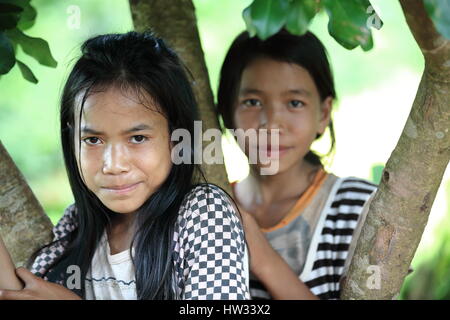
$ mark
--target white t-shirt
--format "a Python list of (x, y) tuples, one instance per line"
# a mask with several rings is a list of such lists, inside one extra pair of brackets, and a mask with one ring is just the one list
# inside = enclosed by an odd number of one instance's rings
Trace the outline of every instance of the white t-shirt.
[(106, 233), (104, 233), (96, 250), (92, 262), (91, 267), (86, 276), (86, 299), (93, 300), (136, 300), (136, 284), (134, 267), (130, 255), (130, 249), (111, 255), (110, 247), (108, 242)]
[[(91, 300), (137, 300), (136, 290), (135, 271), (130, 255), (129, 249), (113, 255), (110, 254), (111, 250), (107, 238), (106, 231), (102, 237), (94, 255), (91, 266), (86, 276), (86, 299)], [(244, 273), (248, 275), (249, 271), (248, 250), (246, 246), (244, 257)], [(249, 278), (247, 275), (246, 280), (246, 286), (249, 287)]]

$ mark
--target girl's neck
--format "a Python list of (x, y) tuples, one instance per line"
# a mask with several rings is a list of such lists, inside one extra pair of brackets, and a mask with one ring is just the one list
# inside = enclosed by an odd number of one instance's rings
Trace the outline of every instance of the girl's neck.
[(107, 232), (109, 245), (111, 250), (110, 254), (115, 254), (126, 250), (130, 248), (132, 239), (135, 232), (135, 214), (116, 214), (111, 219), (111, 223), (112, 224), (108, 225)]
[(321, 167), (321, 166), (311, 164), (303, 159), (299, 164), (283, 172), (273, 175), (269, 175), (261, 176), (253, 169), (250, 170), (251, 174), (257, 185), (257, 201), (262, 205), (282, 201), (286, 199), (298, 198), (311, 184), (317, 172)]

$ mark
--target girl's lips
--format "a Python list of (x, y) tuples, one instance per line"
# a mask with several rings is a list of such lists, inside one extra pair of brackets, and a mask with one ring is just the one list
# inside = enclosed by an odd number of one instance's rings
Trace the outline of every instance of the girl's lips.
[(132, 191), (136, 189), (140, 183), (139, 181), (138, 183), (125, 185), (118, 186), (114, 186), (102, 187), (102, 189), (115, 194), (125, 194)]
[(272, 146), (268, 145), (268, 146), (260, 148), (259, 151), (263, 153), (263, 154), (267, 154), (268, 157), (270, 157), (274, 155), (282, 155), (292, 148), (291, 147), (281, 146)]

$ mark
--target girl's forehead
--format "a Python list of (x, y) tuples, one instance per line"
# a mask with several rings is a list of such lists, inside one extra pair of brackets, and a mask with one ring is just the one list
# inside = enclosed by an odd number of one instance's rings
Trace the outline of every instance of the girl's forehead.
[[(104, 90), (93, 90), (86, 98), (82, 106), (83, 95), (78, 95), (75, 111), (75, 117), (78, 121), (81, 114), (81, 122), (91, 121), (98, 122), (104, 122), (116, 118), (121, 122), (132, 121), (133, 119), (152, 120), (160, 119), (162, 114), (158, 105), (148, 94), (137, 93), (131, 90), (124, 91), (119, 88), (111, 87)], [(80, 115), (81, 106), (82, 110)]]
[(308, 70), (298, 64), (285, 61), (280, 61), (265, 57), (260, 57), (249, 63), (244, 69), (241, 76), (240, 87), (240, 93), (246, 93), (246, 91), (256, 89), (266, 90), (293, 91), (301, 91), (314, 93), (318, 93), (315, 83)]

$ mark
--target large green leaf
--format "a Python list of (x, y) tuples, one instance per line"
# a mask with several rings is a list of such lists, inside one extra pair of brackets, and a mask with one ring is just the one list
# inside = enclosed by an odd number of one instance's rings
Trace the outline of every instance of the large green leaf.
[(450, 39), (450, 0), (424, 0), (424, 4), (427, 12), (434, 24), (438, 32), (442, 35), (448, 39)]
[(287, 16), (286, 28), (290, 33), (298, 35), (302, 35), (307, 32), (310, 23), (319, 9), (319, 5), (317, 1), (313, 0), (293, 0), (289, 5), (289, 12)]
[(0, 5), (3, 4), (7, 5), (10, 4), (20, 7), (22, 12), (20, 14), (19, 20), (17, 25), (20, 30), (26, 30), (33, 26), (35, 22), (37, 14), (35, 8), (31, 6), (30, 1), (32, 0), (0, 0)]
[(13, 47), (10, 41), (6, 35), (2, 32), (0, 32), (0, 74), (4, 74), (8, 73), (10, 69), (14, 66), (16, 59), (15, 61), (15, 56)]
[(3, 30), (15, 28), (18, 23), (20, 19), (20, 15), (23, 10), (21, 7), (14, 4), (0, 2), (0, 30)]
[(18, 60), (16, 60), (23, 77), (27, 80), (35, 84), (39, 83), (38, 82), (38, 80), (34, 75), (30, 68), (22, 62)]
[(282, 28), (285, 23), (289, 8), (289, 0), (255, 0), (250, 6), (250, 17), (251, 23), (256, 30), (256, 34), (263, 40), (268, 38), (277, 32)]
[(368, 0), (347, 0), (343, 1), (329, 0), (324, 0), (325, 9), (329, 17), (328, 29), (331, 36), (339, 43), (347, 49), (353, 49), (359, 45), (366, 51), (371, 49), (373, 45), (373, 42), (370, 29), (367, 22), (369, 17), (367, 13), (368, 8), (372, 6)]
[(24, 10), (21, 16), (21, 18), (18, 24), (19, 29), (24, 30), (26, 30), (30, 28), (34, 25), (36, 19), (37, 13), (36, 9), (30, 4), (30, 0), (15, 0), (13, 1), (18, 1), (19, 5), (22, 6), (23, 10)]
[(25, 53), (31, 56), (37, 60), (40, 64), (51, 67), (56, 67), (58, 63), (54, 59), (50, 51), (48, 43), (44, 40), (40, 38), (36, 38), (25, 35), (24, 33), (16, 28), (17, 29), (8, 30), (7, 33), (11, 40), (19, 44), (22, 48)]

